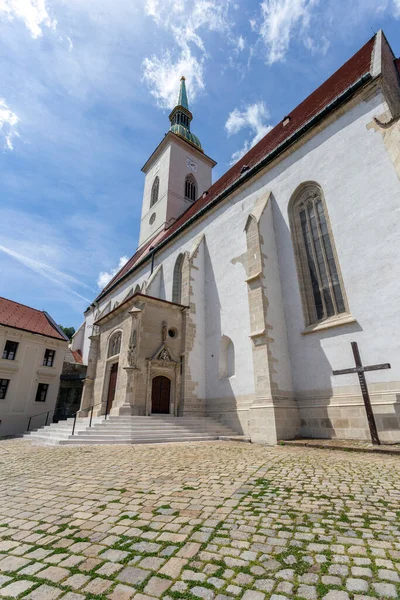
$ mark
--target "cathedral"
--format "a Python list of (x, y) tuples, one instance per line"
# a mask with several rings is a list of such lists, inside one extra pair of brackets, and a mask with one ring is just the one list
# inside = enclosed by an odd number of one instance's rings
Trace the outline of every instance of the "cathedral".
[(381, 442), (400, 443), (400, 65), (381, 30), (221, 177), (212, 184), (213, 161), (192, 131), (192, 117), (183, 76), (177, 104), (169, 116), (170, 128), (143, 167), (144, 187), (139, 244), (135, 253), (86, 310), (85, 321), (73, 338), (72, 350), (80, 350), (88, 367), (81, 405), (81, 417), (94, 405), (94, 415), (130, 415), (209, 416), (256, 442), (271, 444), (298, 437), (370, 439), (370, 428), (356, 369), (339, 376), (333, 372), (355, 367), (351, 343), (357, 342), (363, 364), (389, 363), (391, 368), (371, 370), (366, 376), (374, 419)]

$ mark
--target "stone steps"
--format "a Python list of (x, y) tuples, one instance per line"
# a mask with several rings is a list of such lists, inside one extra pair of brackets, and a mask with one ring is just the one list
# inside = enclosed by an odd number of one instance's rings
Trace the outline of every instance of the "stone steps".
[(34, 431), (26, 433), (24, 437), (39, 444), (60, 445), (93, 444), (137, 444), (211, 441), (221, 439), (245, 439), (229, 428), (209, 417), (180, 417), (176, 418), (169, 415), (157, 415), (148, 417), (128, 416), (109, 416), (106, 421), (103, 417), (93, 417), (92, 425), (89, 429), (89, 418), (77, 418), (75, 429), (75, 435), (72, 437), (73, 418), (68, 420), (46, 426)]

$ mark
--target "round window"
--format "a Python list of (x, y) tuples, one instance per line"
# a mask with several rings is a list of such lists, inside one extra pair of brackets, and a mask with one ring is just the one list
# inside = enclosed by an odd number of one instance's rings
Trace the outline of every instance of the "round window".
[(176, 329), (174, 328), (172, 328), (168, 330), (168, 333), (169, 337), (174, 338), (176, 337), (178, 333)]
[(149, 220), (149, 224), (152, 225), (155, 221), (156, 217), (156, 213), (155, 212), (153, 213), (152, 214)]

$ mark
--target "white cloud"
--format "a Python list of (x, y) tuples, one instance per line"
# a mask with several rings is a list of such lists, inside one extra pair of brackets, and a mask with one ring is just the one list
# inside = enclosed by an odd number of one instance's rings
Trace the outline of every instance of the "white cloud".
[(143, 63), (144, 73), (144, 79), (149, 86), (150, 92), (156, 99), (159, 107), (171, 109), (175, 106), (178, 97), (179, 81), (181, 74), (186, 77), (188, 89), (190, 89), (190, 98), (193, 99), (197, 96), (198, 92), (204, 89), (203, 68), (203, 59), (197, 60), (192, 54), (188, 48), (185, 48), (175, 61), (170, 52), (166, 52), (160, 57), (154, 56), (145, 59)]
[(227, 40), (234, 45), (244, 45), (244, 39), (240, 37), (239, 41), (234, 39), (231, 33), (232, 24), (230, 19), (229, 12), (232, 5), (232, 0), (191, 0), (146, 0), (145, 11), (162, 28), (171, 35), (177, 49), (174, 55), (169, 51), (143, 59), (144, 80), (148, 83), (151, 93), (156, 99), (159, 106), (163, 108), (172, 108), (176, 103), (178, 92), (180, 75), (185, 75), (190, 93), (190, 99), (194, 100), (199, 92), (204, 89), (204, 60), (209, 57), (201, 31), (211, 31), (226, 35)]
[(293, 37), (306, 30), (310, 21), (312, 8), (318, 4), (318, 0), (263, 0), (260, 6), (261, 10), (261, 24), (257, 26), (254, 20), (251, 22), (252, 28), (258, 31), (266, 47), (268, 65), (283, 60)]
[(30, 32), (33, 38), (38, 38), (42, 36), (42, 29), (44, 26), (52, 29), (56, 29), (57, 21), (50, 17), (46, 7), (46, 0), (0, 0), (0, 17), (2, 16), (11, 21), (15, 18), (22, 20), (27, 28)]
[(400, 0), (393, 0), (394, 9), (394, 13), (395, 17), (400, 17)]
[(25, 266), (49, 280), (54, 284), (66, 290), (70, 293), (90, 303), (91, 301), (75, 291), (70, 287), (73, 286), (84, 287), (88, 289), (92, 289), (88, 285), (69, 275), (62, 272), (55, 268), (19, 253), (7, 247), (0, 245), (0, 252), (3, 252), (17, 260)]
[(4, 99), (0, 97), (0, 132), (4, 137), (5, 143), (4, 147), (9, 150), (13, 150), (13, 137), (19, 137), (19, 135), (16, 128), (19, 121), (17, 116), (8, 106)]
[(230, 113), (226, 122), (225, 127), (229, 136), (237, 133), (243, 129), (247, 129), (253, 134), (252, 138), (246, 140), (243, 147), (231, 156), (231, 164), (235, 163), (266, 135), (272, 128), (266, 122), (269, 117), (269, 112), (264, 102), (258, 102), (247, 106), (243, 111), (236, 108)]
[(101, 272), (98, 278), (97, 282), (99, 289), (103, 289), (117, 273), (127, 262), (130, 258), (126, 256), (122, 256), (119, 260), (118, 266), (108, 272)]

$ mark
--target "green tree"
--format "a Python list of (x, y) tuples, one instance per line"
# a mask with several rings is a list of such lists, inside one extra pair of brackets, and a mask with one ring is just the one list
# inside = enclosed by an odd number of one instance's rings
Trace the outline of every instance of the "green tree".
[(73, 327), (65, 327), (59, 324), (59, 327), (68, 338), (71, 339), (75, 332), (75, 328)]

